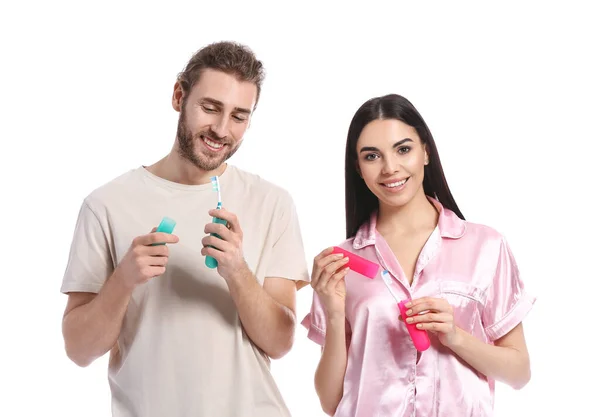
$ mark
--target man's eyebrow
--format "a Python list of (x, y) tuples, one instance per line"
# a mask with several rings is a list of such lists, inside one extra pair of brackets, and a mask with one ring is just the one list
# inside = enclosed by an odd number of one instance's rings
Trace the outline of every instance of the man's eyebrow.
[[(201, 99), (202, 102), (206, 102), (222, 108), (223, 106), (224, 108), (224, 103), (218, 100), (209, 97), (205, 97)], [(251, 110), (249, 109), (239, 107), (235, 107), (234, 110), (235, 112), (249, 114), (251, 113)]]

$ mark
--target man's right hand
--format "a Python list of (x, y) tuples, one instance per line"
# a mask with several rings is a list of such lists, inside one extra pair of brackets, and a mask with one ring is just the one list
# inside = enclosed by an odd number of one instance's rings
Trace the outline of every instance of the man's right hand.
[[(180, 240), (176, 235), (156, 232), (156, 227), (148, 234), (136, 237), (133, 241), (129, 249), (117, 267), (115, 273), (127, 288), (132, 289), (139, 285), (144, 283), (155, 277), (162, 275), (166, 270), (166, 266), (168, 262), (169, 252), (169, 247), (158, 243), (176, 243)], [(153, 247), (152, 244), (160, 244)]]

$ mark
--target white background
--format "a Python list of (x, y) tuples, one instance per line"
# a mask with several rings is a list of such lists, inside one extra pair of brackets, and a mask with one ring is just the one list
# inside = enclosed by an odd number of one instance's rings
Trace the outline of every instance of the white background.
[[(539, 298), (525, 325), (533, 372), (531, 383), (520, 392), (498, 386), (496, 416), (590, 415), (597, 401), (598, 350), (597, 346), (598, 246), (597, 165), (599, 76), (597, 14), (586, 3), (562, 2), (562, 6), (521, 1), (493, 6), (475, 2), (430, 2), (421, 7), (398, 2), (361, 1), (359, 7), (327, 2), (301, 2), (294, 8), (251, 2), (165, 2), (161, 3), (32, 1), (0, 7), (1, 77), (1, 147), (3, 290), (0, 294), (2, 416), (109, 416), (110, 404), (105, 357), (85, 369), (68, 362), (63, 350), (60, 320), (67, 297), (58, 293), (78, 210), (83, 198), (96, 187), (132, 168), (157, 161), (172, 148), (178, 114), (170, 107), (174, 79), (194, 51), (212, 41), (228, 39), (249, 44), (267, 67), (263, 94), (244, 145), (231, 162), (288, 188), (297, 202), (309, 265), (320, 250), (344, 239), (343, 163), (346, 132), (352, 115), (362, 102), (376, 95), (394, 92), (407, 96), (421, 112), (433, 132), (452, 191), (467, 220), (490, 225), (505, 234), (515, 254), (528, 289)], [(322, 416), (312, 384), (320, 348), (306, 338), (306, 330), (299, 325), (294, 351), (272, 365), (273, 372), (294, 417)], [(312, 291), (309, 286), (298, 293), (298, 319), (308, 312)]]

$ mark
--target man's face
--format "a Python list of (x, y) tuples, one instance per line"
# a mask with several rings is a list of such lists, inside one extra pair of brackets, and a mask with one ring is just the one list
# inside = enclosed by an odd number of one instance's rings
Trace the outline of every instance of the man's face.
[(242, 141), (249, 124), (251, 113), (256, 101), (257, 93), (257, 87), (253, 82), (239, 81), (235, 76), (211, 69), (207, 69), (202, 72), (198, 81), (186, 97), (178, 94), (179, 84), (176, 85), (173, 103), (176, 110), (180, 110), (177, 132), (177, 138), (180, 155), (204, 171), (211, 171), (216, 169), (236, 152)]

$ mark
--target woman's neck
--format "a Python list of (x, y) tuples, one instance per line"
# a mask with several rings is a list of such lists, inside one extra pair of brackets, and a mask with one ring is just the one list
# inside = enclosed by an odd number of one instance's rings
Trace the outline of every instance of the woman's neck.
[(416, 195), (406, 204), (402, 206), (396, 207), (380, 204), (377, 221), (377, 229), (382, 236), (405, 235), (426, 229), (432, 231), (437, 225), (439, 214), (435, 206), (429, 200), (422, 190)]

